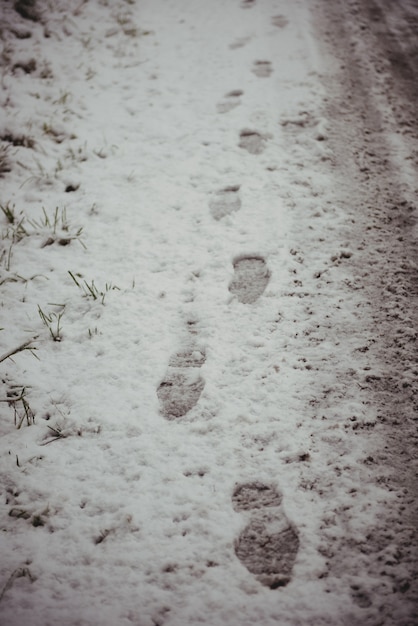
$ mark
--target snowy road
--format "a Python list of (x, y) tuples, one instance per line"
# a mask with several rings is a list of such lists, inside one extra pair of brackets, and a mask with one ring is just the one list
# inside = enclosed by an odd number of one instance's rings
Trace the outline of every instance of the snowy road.
[(2, 223), (0, 337), (3, 356), (28, 340), (37, 350), (38, 361), (26, 349), (0, 360), (1, 503), (0, 622), (8, 625), (227, 626), (415, 626), (418, 609), (416, 398), (418, 315), (416, 206), (418, 149), (415, 25), (418, 19), (415, 1), (223, 0), (57, 1), (49, 11), (39, 2), (3, 2), (0, 152)]

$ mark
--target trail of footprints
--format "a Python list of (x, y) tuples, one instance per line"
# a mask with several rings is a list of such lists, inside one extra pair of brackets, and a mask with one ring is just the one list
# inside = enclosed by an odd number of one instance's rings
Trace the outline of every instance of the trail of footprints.
[[(235, 543), (235, 554), (240, 561), (260, 583), (272, 589), (283, 587), (290, 582), (294, 563), (299, 549), (299, 540), (297, 532), (287, 518), (282, 506), (282, 496), (275, 486), (256, 482), (237, 484), (232, 494), (232, 507), (234, 511), (243, 515), (246, 523)], [(191, 323), (185, 345), (170, 357), (166, 373), (157, 390), (162, 415), (170, 421), (184, 417), (196, 406), (206, 384), (199, 370), (205, 362), (205, 353), (197, 345), (195, 328)], [(234, 274), (229, 286), (229, 291), (241, 303), (247, 305), (255, 303), (265, 290), (270, 278), (270, 271), (263, 257), (251, 255), (237, 257), (233, 264)], [(214, 192), (208, 202), (210, 213), (217, 222), (241, 209), (240, 185), (231, 185)], [(242, 129), (238, 146), (253, 155), (261, 154), (269, 137), (255, 130)], [(218, 113), (228, 113), (240, 104), (243, 91), (237, 88), (227, 93), (217, 105)], [(273, 72), (271, 61), (255, 60), (251, 71), (259, 78), (268, 78)], [(271, 23), (279, 28), (285, 28), (288, 20), (280, 14), (271, 18)], [(241, 8), (252, 8), (255, 4), (255, 0), (242, 0)], [(236, 49), (248, 42), (246, 37), (231, 45), (230, 49)]]

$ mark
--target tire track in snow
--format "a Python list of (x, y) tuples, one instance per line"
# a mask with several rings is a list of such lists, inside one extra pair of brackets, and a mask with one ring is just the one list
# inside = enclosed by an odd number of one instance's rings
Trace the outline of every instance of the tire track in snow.
[[(372, 34), (384, 27), (383, 22), (368, 23), (380, 1), (376, 2), (338, 2), (330, 12), (329, 2), (320, 3), (318, 40), (327, 39), (329, 46), (327, 53), (338, 62), (324, 79), (327, 90), (328, 131), (305, 111), (300, 111), (300, 119), (284, 120), (284, 127), (293, 141), (295, 160), (299, 158), (303, 144), (319, 142), (316, 151), (319, 156), (323, 146), (323, 163), (318, 159), (314, 169), (318, 177), (327, 169), (333, 172), (334, 184), (321, 194), (323, 208), (312, 215), (312, 225), (326, 217), (325, 210), (334, 212), (334, 223), (328, 222), (328, 236), (322, 239), (323, 243), (341, 239), (342, 253), (334, 254), (317, 274), (322, 290), (347, 266), (339, 309), (334, 312), (333, 329), (347, 345), (346, 361), (351, 360), (353, 370), (344, 372), (336, 360), (334, 388), (342, 383), (345, 387), (343, 396), (334, 395), (330, 402), (335, 412), (357, 395), (367, 410), (362, 424), (354, 413), (346, 446), (361, 446), (356, 467), (361, 471), (357, 482), (368, 496), (370, 509), (361, 526), (355, 519), (363, 507), (358, 499), (360, 489), (354, 487), (352, 503), (344, 510), (335, 508), (332, 515), (325, 515), (319, 531), (325, 540), (321, 548), (329, 567), (329, 589), (345, 582), (352, 601), (362, 613), (363, 623), (414, 624), (417, 605), (416, 571), (417, 537), (416, 476), (412, 479), (415, 432), (412, 415), (416, 407), (416, 395), (409, 373), (415, 366), (415, 331), (410, 332), (416, 326), (415, 207), (412, 199), (416, 178), (408, 177), (416, 148), (416, 116), (411, 117), (409, 104), (394, 90), (386, 58), (379, 53), (379, 43)], [(348, 454), (341, 448), (341, 463), (336, 469), (344, 481), (349, 468), (342, 460)], [(315, 239), (308, 236), (304, 247), (312, 262)], [(359, 320), (348, 334), (349, 317), (342, 312), (344, 308)], [(318, 408), (329, 403), (318, 398)], [(341, 437), (334, 437), (334, 445), (341, 444)], [(394, 53), (399, 54), (398, 42), (394, 42)], [(416, 91), (416, 84), (411, 86), (410, 95)], [(383, 36), (385, 47), (390, 39)]]

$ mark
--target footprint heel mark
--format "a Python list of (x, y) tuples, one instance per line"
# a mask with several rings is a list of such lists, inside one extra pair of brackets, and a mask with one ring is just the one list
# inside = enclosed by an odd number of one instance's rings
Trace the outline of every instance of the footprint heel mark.
[(256, 60), (253, 65), (252, 72), (258, 77), (264, 78), (268, 77), (272, 74), (273, 70), (271, 62), (266, 60)]
[(242, 90), (238, 89), (234, 90), (232, 90), (226, 94), (226, 97), (238, 97), (242, 96), (244, 92)]
[(285, 16), (281, 15), (276, 15), (271, 18), (271, 23), (275, 26), (279, 28), (284, 28), (288, 25), (289, 21), (288, 20)]
[(238, 484), (235, 488), (232, 497), (232, 504), (235, 511), (249, 515), (250, 521), (240, 534), (235, 543), (235, 552), (237, 557), (241, 562), (257, 579), (260, 583), (272, 589), (285, 586), (290, 582), (293, 568), (299, 548), (299, 539), (297, 533), (288, 520), (282, 508), (282, 496), (274, 486), (264, 484), (260, 482)]
[(199, 350), (196, 350), (191, 347), (180, 351), (171, 356), (166, 374), (163, 380), (157, 389), (157, 395), (160, 402), (162, 414), (168, 419), (172, 420), (184, 416), (196, 405), (205, 386), (205, 382), (198, 371), (205, 361), (205, 354)]
[(253, 303), (260, 297), (266, 288), (270, 278), (270, 272), (265, 261), (262, 257), (252, 256), (238, 258), (234, 263), (234, 276), (229, 286), (229, 291), (242, 303), (248, 304)]
[(241, 200), (238, 193), (240, 188), (239, 184), (238, 185), (230, 186), (220, 190), (210, 199), (209, 204), (210, 211), (212, 216), (215, 220), (219, 220), (228, 215), (239, 210), (241, 207)]
[(243, 129), (240, 133), (239, 147), (248, 151), (249, 153), (257, 155), (262, 153), (264, 151), (266, 142), (268, 137), (254, 130), (248, 129)]
[(243, 94), (242, 90), (236, 89), (238, 90), (233, 90), (224, 95), (224, 100), (223, 100), (217, 104), (217, 109), (218, 113), (224, 113), (228, 112), (236, 107), (240, 105), (240, 98)]

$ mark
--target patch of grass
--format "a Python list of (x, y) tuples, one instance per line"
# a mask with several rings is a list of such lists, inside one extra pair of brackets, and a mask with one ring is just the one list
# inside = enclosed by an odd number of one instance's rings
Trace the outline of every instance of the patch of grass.
[(24, 135), (16, 135), (10, 132), (7, 132), (0, 137), (0, 139), (3, 141), (16, 147), (34, 148), (35, 144), (35, 140), (31, 138)]
[(78, 280), (82, 278), (82, 276), (78, 274), (76, 276), (73, 272), (69, 271), (68, 272), (73, 281), (76, 285), (83, 293), (83, 297), (90, 298), (96, 301), (100, 301), (104, 305), (105, 298), (108, 292), (114, 290), (120, 290), (120, 288), (116, 286), (112, 285), (112, 283), (106, 283), (103, 289), (98, 289), (93, 280), (89, 283), (85, 280)]
[(8, 250), (5, 249), (1, 252), (0, 257), (0, 263), (4, 263), (4, 267), (7, 272), (11, 271), (10, 270), (12, 254), (12, 250), (13, 244), (11, 244), (8, 249)]
[(93, 150), (94, 154), (100, 158), (103, 159), (107, 158), (107, 154), (105, 150), (102, 148), (99, 150)]
[(57, 425), (55, 427), (48, 425), (48, 429), (50, 430), (52, 434), (50, 439), (49, 439), (44, 443), (41, 445), (46, 445), (50, 443), (67, 437), (68, 433), (64, 431), (63, 426)]
[(25, 217), (21, 213), (18, 217), (15, 209), (15, 205), (11, 205), (9, 201), (6, 205), (0, 205), (0, 209), (3, 213), (6, 218), (8, 225), (7, 230), (2, 235), (2, 239), (11, 239), (13, 243), (17, 243), (24, 237), (28, 235), (28, 233), (23, 225), (25, 221)]
[(42, 66), (39, 73), (40, 78), (43, 79), (53, 78), (54, 74), (50, 65), (47, 61), (43, 61)]
[(71, 147), (68, 148), (65, 157), (67, 159), (74, 162), (84, 162), (88, 160), (86, 142), (83, 146), (79, 146), (76, 150)]
[(9, 201), (5, 206), (1, 205), (0, 204), (0, 208), (5, 216), (9, 224), (15, 224), (16, 219), (15, 210), (15, 205), (11, 206)]
[(50, 123), (44, 122), (42, 125), (42, 130), (44, 134), (50, 137), (58, 144), (62, 143), (68, 139), (75, 139), (77, 135), (67, 133), (65, 130), (59, 130), (58, 128), (54, 127)]
[(24, 509), (13, 507), (9, 512), (9, 516), (18, 519), (23, 519), (25, 520), (30, 519), (31, 515), (29, 512)]
[(61, 420), (53, 425), (47, 425), (48, 431), (44, 438), (44, 442), (40, 445), (44, 446), (56, 441), (70, 437), (82, 437), (85, 432), (98, 435), (101, 431), (101, 425), (89, 426), (82, 426), (68, 419), (68, 417), (62, 413), (55, 404), (55, 409), (61, 414), (62, 418)]
[[(36, 173), (35, 173), (24, 180), (20, 186), (21, 189), (28, 183), (35, 182), (38, 186), (47, 185), (49, 186), (53, 184), (53, 178), (48, 174), (43, 166), (38, 159), (34, 158), (34, 161), (36, 165), (37, 169)], [(23, 166), (26, 170), (30, 168)]]
[(9, 173), (11, 170), (11, 165), (8, 152), (9, 148), (9, 145), (3, 145), (1, 146), (0, 147), (0, 177), (2, 177), (5, 173)]
[[(29, 426), (35, 423), (35, 415), (31, 408), (27, 399), (26, 398), (26, 387), (18, 385), (9, 385), (4, 398), (0, 398), (0, 403), (6, 403), (13, 408), (14, 414), (14, 422), (17, 429), (20, 429), (26, 419), (28, 427)], [(29, 351), (34, 357), (38, 358), (35, 352), (36, 348), (32, 343), (38, 338), (33, 336), (33, 338), (8, 351), (0, 356), (0, 363), (23, 351)], [(7, 381), (3, 380), (4, 384)]]
[(27, 350), (31, 352), (35, 356), (34, 350), (37, 348), (32, 343), (37, 340), (37, 335), (31, 339), (23, 343), (17, 347), (12, 349), (0, 356), (0, 363), (20, 352)]
[(72, 98), (72, 96), (70, 92), (61, 90), (60, 95), (57, 99), (52, 102), (54, 104), (59, 104), (64, 105), (68, 103)]
[(18, 519), (30, 520), (33, 527), (45, 526), (45, 518), (49, 516), (50, 513), (48, 505), (41, 513), (31, 513), (25, 509), (16, 507), (13, 507), (9, 512), (9, 516)]
[(82, 35), (80, 39), (81, 42), (83, 47), (87, 50), (90, 50), (92, 46), (92, 37), (90, 36)]
[[(0, 286), (4, 284), (12, 282), (13, 283), (23, 283), (25, 284), (32, 280), (36, 278), (43, 278), (48, 281), (48, 277), (42, 274), (35, 274), (27, 278), (24, 277), (18, 274), (11, 274), (4, 277), (3, 278), (0, 272)], [(2, 261), (2, 256), (0, 253), (0, 264)]]
[(10, 271), (13, 246), (26, 236), (29, 235), (23, 225), (25, 220), (24, 217), (17, 219), (13, 209), (9, 207), (4, 207), (0, 205), (0, 207), (5, 215), (8, 222), (6, 230), (1, 233), (1, 239), (4, 243), (5, 240), (11, 240), (10, 244), (7, 248), (3, 245), (0, 251), (0, 264), (4, 264), (4, 268), (8, 273)]
[(26, 387), (21, 387), (17, 392), (17, 389), (12, 389), (7, 393), (7, 397), (3, 399), (0, 399), (0, 402), (8, 403), (9, 405), (13, 407), (14, 413), (14, 423), (17, 429), (20, 429), (26, 419), (28, 427), (29, 426), (35, 423), (35, 415), (30, 406), (26, 398)]
[(64, 230), (68, 230), (68, 225), (66, 217), (65, 210), (62, 210), (61, 215), (59, 215), (59, 209), (60, 208), (56, 207), (54, 214), (50, 217), (47, 213), (44, 207), (42, 207), (43, 215), (39, 220), (28, 220), (32, 227), (39, 231), (46, 228), (51, 229), (55, 236), (57, 228), (61, 227)]
[(9, 577), (6, 583), (2, 589), (0, 593), (0, 603), (3, 598), (5, 594), (12, 586), (14, 582), (17, 578), (23, 577), (27, 577), (32, 584), (36, 579), (36, 577), (32, 575), (28, 567), (20, 567), (15, 569)]
[(19, 405), (14, 404), (14, 421), (17, 428), (19, 430), (26, 419), (27, 427), (35, 423), (35, 415), (25, 397), (25, 388), (23, 388), (21, 395), (19, 399), (21, 404), (19, 404), (21, 409), (19, 413), (18, 407)]
[(44, 324), (48, 329), (52, 338), (56, 342), (62, 342), (62, 336), (61, 321), (65, 311), (65, 305), (55, 305), (63, 308), (59, 313), (52, 312), (48, 314), (43, 311), (38, 304), (38, 312), (41, 319)]
[(101, 543), (113, 532), (114, 532), (114, 529), (105, 529), (101, 531), (100, 532), (99, 534), (94, 540), (95, 545), (97, 545)]
[(23, 61), (15, 63), (12, 68), (13, 72), (18, 69), (22, 70), (25, 74), (30, 74), (36, 71), (37, 67), (36, 59), (32, 58), (25, 62), (23, 62)]
[(136, 175), (134, 171), (131, 172), (131, 173), (126, 176), (126, 180), (130, 183), (136, 182)]
[(68, 221), (65, 208), (60, 210), (58, 206), (52, 215), (48, 214), (44, 207), (42, 208), (43, 216), (37, 220), (28, 220), (28, 222), (32, 227), (36, 234), (40, 234), (46, 230), (50, 231), (47, 238), (42, 245), (43, 248), (56, 242), (60, 245), (63, 246), (70, 244), (72, 240), (77, 240), (85, 249), (86, 247), (81, 238), (83, 228), (72, 229)]
[(97, 72), (90, 67), (86, 70), (85, 78), (86, 76), (86, 80), (90, 80), (94, 78), (96, 76)]
[(137, 37), (139, 32), (138, 28), (134, 26), (129, 26), (131, 27), (123, 27), (123, 31), (126, 36), (135, 38), (136, 37)]
[(64, 167), (60, 159), (58, 159), (55, 168), (54, 173), (56, 178), (61, 171), (63, 171)]

